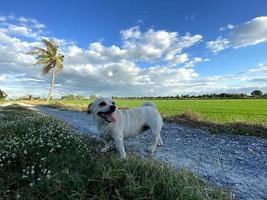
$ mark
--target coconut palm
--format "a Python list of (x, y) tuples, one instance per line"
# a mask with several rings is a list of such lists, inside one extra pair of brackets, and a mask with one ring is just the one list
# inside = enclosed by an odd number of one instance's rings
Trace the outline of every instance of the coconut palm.
[(39, 64), (42, 65), (42, 74), (45, 75), (49, 73), (52, 69), (52, 76), (51, 83), (47, 99), (48, 103), (51, 97), (51, 93), (54, 86), (55, 81), (56, 73), (62, 70), (63, 68), (64, 55), (59, 53), (58, 52), (58, 46), (54, 41), (46, 39), (42, 40), (45, 46), (45, 48), (35, 47), (31, 51), (27, 53), (36, 57), (37, 61), (35, 64)]

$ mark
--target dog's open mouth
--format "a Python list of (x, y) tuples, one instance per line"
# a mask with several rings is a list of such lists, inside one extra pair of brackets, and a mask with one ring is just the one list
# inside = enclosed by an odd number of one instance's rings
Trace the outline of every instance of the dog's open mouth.
[(107, 112), (100, 112), (96, 113), (99, 114), (97, 115), (104, 119), (108, 122), (111, 123), (111, 122), (115, 122), (116, 121), (113, 115), (114, 112), (109, 112), (111, 111)]

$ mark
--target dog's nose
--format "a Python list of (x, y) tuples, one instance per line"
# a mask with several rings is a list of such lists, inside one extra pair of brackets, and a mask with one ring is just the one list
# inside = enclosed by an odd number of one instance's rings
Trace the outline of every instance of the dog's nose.
[(110, 111), (113, 112), (115, 111), (116, 107), (117, 106), (111, 105), (110, 107)]

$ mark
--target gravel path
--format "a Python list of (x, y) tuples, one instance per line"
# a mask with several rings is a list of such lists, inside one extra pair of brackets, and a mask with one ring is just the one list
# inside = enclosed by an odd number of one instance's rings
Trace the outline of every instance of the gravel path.
[[(248, 200), (267, 200), (267, 140), (250, 136), (237, 136), (224, 134), (222, 135), (215, 135), (209, 134), (203, 130), (186, 127), (178, 124), (170, 123), (165, 123), (161, 134), (164, 145), (156, 150), (154, 157), (179, 169), (185, 167), (206, 181), (218, 186), (222, 186), (231, 190), (235, 198), (233, 199)], [(76, 130), (83, 134), (87, 134), (93, 137), (97, 137), (97, 132), (93, 122), (92, 117), (84, 112), (79, 112), (54, 109), (43, 107), (30, 107), (44, 113), (66, 122)], [(150, 134), (145, 134), (125, 141), (126, 151), (132, 151), (141, 155), (145, 155), (145, 150), (149, 144)]]

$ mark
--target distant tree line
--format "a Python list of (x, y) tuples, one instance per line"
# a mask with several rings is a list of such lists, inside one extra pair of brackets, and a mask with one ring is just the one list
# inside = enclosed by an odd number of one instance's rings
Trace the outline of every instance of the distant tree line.
[(96, 99), (96, 95), (92, 95), (88, 97), (84, 97), (83, 95), (71, 95), (73, 94), (69, 95), (63, 96), (62, 95), (61, 100), (77, 100), (88, 99), (92, 100)]
[(255, 91), (251, 92), (251, 95), (249, 95), (242, 93), (223, 93), (217, 94), (213, 93), (211, 94), (193, 95), (188, 95), (164, 96), (149, 96), (131, 97), (118, 97), (114, 96), (111, 98), (118, 99), (246, 99), (263, 98), (267, 98), (267, 93), (262, 94), (264, 93), (263, 92), (259, 90), (253, 90)]
[(21, 97), (17, 98), (17, 100), (44, 100), (47, 98), (36, 96), (35, 98), (33, 95), (29, 94), (28, 95)]
[[(156, 99), (257, 99), (255, 98), (267, 99), (267, 93), (263, 93), (263, 92), (259, 90), (255, 90), (253, 91), (252, 91), (250, 95), (249, 95), (242, 93), (222, 93), (218, 94), (212, 93), (212, 94), (192, 95), (186, 95), (166, 96), (150, 96), (130, 97), (124, 97), (112, 96), (113, 99), (147, 99), (151, 100)], [(87, 99), (94, 100), (96, 97), (96, 95), (92, 95), (88, 97), (84, 97), (83, 95), (77, 95), (69, 94), (71, 95), (66, 95), (61, 97), (60, 99), (63, 100), (78, 100)], [(46, 98), (40, 97), (34, 97), (33, 95), (29, 94), (28, 95), (18, 98), (18, 100), (43, 100)], [(8, 96), (7, 95), (4, 91), (0, 90), (0, 99), (4, 99)]]
[(80, 100), (85, 99), (85, 97), (81, 95), (71, 95), (73, 94), (69, 95), (63, 96), (62, 95), (61, 100)]

